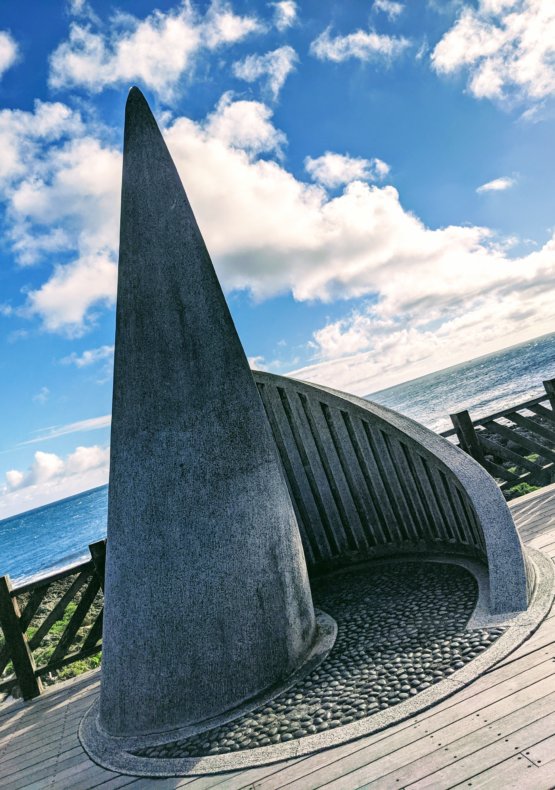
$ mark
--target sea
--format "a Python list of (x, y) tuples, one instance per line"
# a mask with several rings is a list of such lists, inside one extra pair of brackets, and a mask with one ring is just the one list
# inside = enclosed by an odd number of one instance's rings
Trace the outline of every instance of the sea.
[[(467, 408), (472, 417), (484, 416), (543, 394), (542, 380), (555, 378), (555, 333), (370, 394), (366, 398), (387, 406), (411, 417), (437, 432), (451, 428), (449, 415)], [(105, 537), (107, 517), (107, 485), (62, 500), (0, 521), (0, 575), (9, 574), (15, 583), (21, 583), (70, 566), (89, 557), (87, 545)]]

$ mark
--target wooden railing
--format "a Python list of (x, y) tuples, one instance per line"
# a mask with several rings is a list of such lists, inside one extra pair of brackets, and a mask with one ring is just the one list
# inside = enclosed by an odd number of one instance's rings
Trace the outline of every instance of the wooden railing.
[(91, 559), (67, 569), (18, 587), (12, 587), (9, 575), (0, 578), (0, 692), (18, 686), (24, 699), (34, 698), (43, 691), (42, 678), (71, 664), (91, 657), (101, 651), (105, 547), (107, 541), (100, 541), (90, 546)]
[[(266, 373), (254, 372), (294, 505), (310, 572), (367, 558), (420, 553), (472, 556), (484, 562), (489, 571), (491, 608), (493, 612), (525, 608), (534, 580), (533, 571), (523, 552), (514, 523), (497, 485), (478, 464), (451, 444), (419, 424), (384, 407), (325, 388)], [(5, 639), (0, 641), (0, 690), (10, 689), (17, 684), (26, 700), (42, 693), (42, 678), (101, 651), (105, 540), (90, 546), (91, 560), (61, 572), (13, 589), (8, 576), (0, 577), (0, 624)], [(553, 421), (553, 412), (542, 406), (543, 397), (477, 422), (472, 434), (462, 417), (457, 425), (472, 455), (490, 444), (481, 427), (493, 424), (501, 437), (506, 435), (500, 419), (510, 416), (516, 426), (529, 428), (529, 418), (520, 414), (524, 407), (540, 418)], [(528, 460), (536, 473), (548, 473), (555, 454), (541, 445), (547, 467)], [(539, 446), (535, 440), (519, 437), (526, 448)], [(550, 430), (534, 422), (534, 429), (542, 428), (544, 440)]]
[(501, 488), (509, 497), (527, 492), (533, 487), (542, 487), (555, 481), (555, 380), (543, 381), (546, 394), (490, 415), (473, 420), (467, 410), (451, 415), (454, 428), (440, 434), (446, 438), (456, 437), (459, 447), (481, 464), (498, 482)]

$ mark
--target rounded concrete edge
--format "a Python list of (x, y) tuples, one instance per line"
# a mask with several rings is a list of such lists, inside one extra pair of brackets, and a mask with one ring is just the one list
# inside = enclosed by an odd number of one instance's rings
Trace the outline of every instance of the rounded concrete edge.
[(93, 761), (104, 767), (110, 767), (105, 760), (110, 760), (117, 755), (127, 754), (132, 750), (137, 750), (160, 745), (176, 740), (193, 736), (227, 723), (265, 704), (290, 688), (318, 667), (325, 659), (333, 647), (337, 636), (337, 624), (331, 616), (315, 607), (316, 625), (316, 637), (302, 664), (282, 682), (264, 690), (259, 694), (224, 714), (210, 719), (193, 726), (155, 733), (151, 735), (126, 737), (111, 736), (100, 727), (98, 720), (99, 699), (90, 707), (81, 721), (78, 732), (80, 742), (86, 752)]
[[(440, 562), (462, 565), (474, 575), (478, 584), (478, 602), (466, 628), (506, 626), (507, 630), (490, 648), (451, 676), (412, 698), (366, 718), (324, 733), (307, 736), (289, 743), (263, 747), (237, 753), (195, 758), (154, 758), (139, 757), (121, 748), (114, 738), (107, 739), (96, 728), (95, 703), (82, 720), (79, 730), (79, 737), (84, 749), (94, 762), (110, 770), (135, 776), (154, 777), (167, 777), (210, 774), (239, 770), (279, 762), (324, 750), (377, 732), (416, 715), (454, 694), (489, 670), (519, 647), (540, 625), (550, 610), (555, 592), (555, 566), (549, 557), (540, 551), (527, 547), (529, 559), (534, 564), (536, 584), (528, 611), (500, 616), (488, 614), (489, 588), (486, 569), (479, 563), (454, 557), (414, 558), (415, 562)], [(173, 731), (167, 741), (177, 739)]]

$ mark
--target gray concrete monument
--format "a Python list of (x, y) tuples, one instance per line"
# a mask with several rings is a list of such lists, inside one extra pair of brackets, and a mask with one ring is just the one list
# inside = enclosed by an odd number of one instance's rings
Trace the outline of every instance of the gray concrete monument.
[(317, 631), (301, 541), (293, 508), (264, 411), (213, 266), (173, 161), (142, 93), (133, 87), (126, 105), (117, 312), (101, 694), (96, 726), (108, 736), (140, 736), (198, 724), (235, 708), (294, 674), (313, 647)]

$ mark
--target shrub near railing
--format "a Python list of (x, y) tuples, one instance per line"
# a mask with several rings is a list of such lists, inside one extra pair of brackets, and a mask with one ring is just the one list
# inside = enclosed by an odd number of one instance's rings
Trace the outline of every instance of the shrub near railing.
[(15, 693), (18, 686), (23, 699), (37, 697), (43, 689), (43, 683), (49, 684), (58, 676), (67, 677), (97, 666), (100, 661), (99, 654), (101, 650), (105, 541), (90, 545), (91, 559), (65, 570), (14, 588), (8, 575), (0, 578), (0, 690)]

